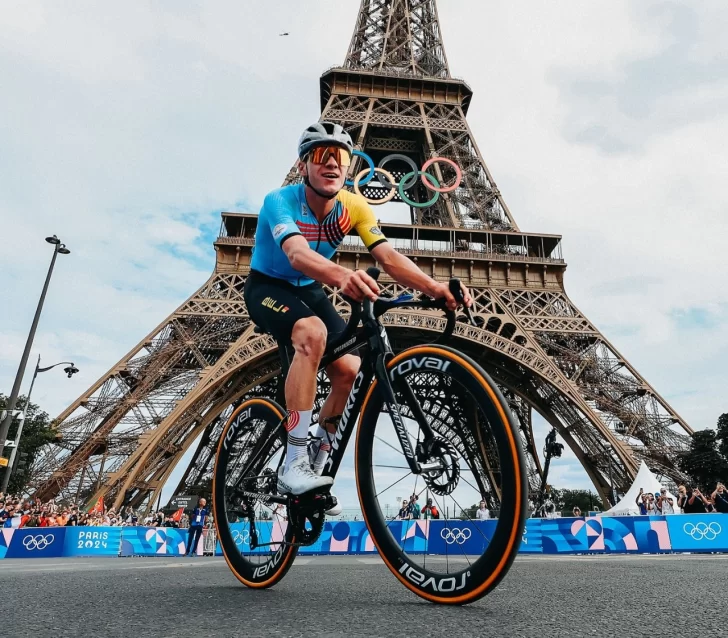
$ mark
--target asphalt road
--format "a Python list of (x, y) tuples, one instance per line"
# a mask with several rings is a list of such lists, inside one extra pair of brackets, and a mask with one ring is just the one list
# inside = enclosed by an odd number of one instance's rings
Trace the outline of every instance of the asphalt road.
[(162, 558), (15, 560), (0, 560), (0, 636), (160, 636), (201, 638), (207, 636), (580, 636), (713, 636), (727, 634), (726, 597), (728, 556), (603, 556), (519, 557), (499, 589), (477, 603), (463, 607), (441, 607), (419, 599), (399, 584), (377, 557), (299, 557), (287, 577), (275, 588), (261, 592), (246, 589), (232, 576), (222, 558)]

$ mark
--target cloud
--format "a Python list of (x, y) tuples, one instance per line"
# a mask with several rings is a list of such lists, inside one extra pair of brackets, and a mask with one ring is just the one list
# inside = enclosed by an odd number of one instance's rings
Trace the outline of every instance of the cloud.
[[(319, 116), (319, 73), (344, 59), (358, 8), (357, 3), (276, 2), (255, 10), (245, 3), (162, 2), (128, 5), (77, 2), (70, 6), (42, 0), (6, 3), (0, 23), (0, 74), (4, 99), (0, 101), (0, 293), (0, 387), (10, 388), (51, 255), (43, 237), (56, 232), (73, 252), (58, 261), (33, 351), (47, 361), (74, 359), (82, 372), (71, 380), (50, 373), (38, 381), (34, 395), (46, 410), (57, 414), (205, 281), (215, 263), (211, 243), (218, 230), (220, 210), (257, 210), (265, 193), (280, 184), (291, 165), (299, 130)], [(728, 281), (724, 242), (728, 234), (725, 176), (728, 171), (728, 75), (724, 45), (728, 13), (718, 2), (519, 3), (442, 0), (437, 4), (452, 75), (465, 77), (476, 93), (467, 116), (483, 156), (522, 230), (564, 234), (567, 291), (574, 302), (695, 428), (709, 427), (725, 411)]]

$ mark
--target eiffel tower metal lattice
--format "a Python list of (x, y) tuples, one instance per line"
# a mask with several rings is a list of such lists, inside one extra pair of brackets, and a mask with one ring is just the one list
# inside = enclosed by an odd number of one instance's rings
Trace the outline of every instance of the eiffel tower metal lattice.
[[(659, 474), (679, 481), (675, 454), (685, 447), (691, 429), (567, 297), (563, 282), (566, 265), (561, 254), (561, 236), (520, 232), (480, 154), (465, 117), (473, 94), (466, 82), (451, 77), (442, 41), (435, 0), (363, 0), (344, 65), (327, 70), (321, 78), (321, 119), (339, 122), (351, 133), (358, 149), (405, 187), (398, 189), (377, 179), (360, 178), (361, 192), (373, 201), (408, 198), (410, 224), (380, 224), (386, 237), (428, 273), (440, 280), (459, 275), (473, 290), (480, 327), (457, 323), (457, 345), (479, 361), (501, 386), (521, 427), (532, 489), (539, 487), (541, 471), (531, 424), (532, 410), (538, 411), (572, 449), (601, 495), (608, 496), (611, 481), (619, 491), (628, 489), (642, 459)], [(241, 294), (249, 266), (257, 215), (223, 212), (215, 269), (209, 280), (57, 418), (57, 442), (44, 448), (34, 464), (31, 485), (41, 498), (60, 496), (91, 502), (104, 495), (107, 503), (141, 505), (154, 502), (176, 464), (199, 437), (192, 459), (176, 492), (198, 489), (211, 475), (215, 444), (225, 419), (244, 396), (273, 393), (279, 361), (271, 338), (254, 334)], [(443, 319), (427, 312), (407, 310), (385, 315), (395, 349), (430, 339), (445, 325)], [(335, 259), (344, 266), (364, 268), (373, 262), (356, 237), (347, 237)], [(445, 191), (429, 206), (434, 191), (407, 173), (438, 157), (430, 172)], [(359, 155), (350, 175), (367, 172), (367, 159)], [(349, 309), (334, 289), (329, 294), (343, 314)], [(467, 455), (467, 435), (459, 432), (454, 443)], [(399, 287), (385, 277), (384, 289), (395, 294)], [(299, 179), (293, 168), (284, 183)]]

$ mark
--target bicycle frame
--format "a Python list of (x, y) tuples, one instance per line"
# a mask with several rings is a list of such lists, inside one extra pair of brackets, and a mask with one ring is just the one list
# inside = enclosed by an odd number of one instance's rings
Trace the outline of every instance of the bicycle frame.
[[(335, 478), (362, 408), (365, 397), (374, 379), (378, 381), (378, 391), (384, 393), (384, 403), (389, 413), (404, 455), (412, 473), (417, 474), (443, 468), (440, 462), (423, 463), (421, 459), (428, 457), (435, 434), (428, 422), (413, 392), (404, 379), (397, 380), (397, 389), (403, 393), (406, 402), (424, 435), (423, 441), (414, 449), (401, 415), (387, 371), (386, 364), (394, 355), (387, 336), (386, 329), (378, 318), (394, 307), (436, 308), (447, 311), (447, 324), (443, 333), (436, 343), (441, 343), (451, 337), (455, 324), (455, 313), (446, 309), (443, 300), (420, 299), (415, 301), (410, 294), (394, 298), (379, 298), (374, 302), (366, 298), (362, 304), (349, 299), (352, 309), (347, 327), (340, 337), (328, 345), (319, 367), (319, 372), (343, 356), (365, 345), (369, 345), (369, 358), (362, 358), (362, 363), (349, 394), (339, 423), (333, 437), (330, 453), (322, 474)], [(249, 461), (239, 480), (243, 480), (249, 470), (269, 448), (269, 442), (281, 434), (282, 423), (259, 448)], [(287, 345), (280, 345), (279, 349), (282, 365), (280, 378), (285, 380), (290, 364)], [(287, 504), (288, 496), (267, 495), (268, 501)], [(450, 283), (451, 291), (460, 291), (460, 282), (454, 278)], [(279, 385), (278, 394), (280, 403), (284, 404), (283, 384)], [(472, 321), (472, 316), (466, 308), (467, 317)]]

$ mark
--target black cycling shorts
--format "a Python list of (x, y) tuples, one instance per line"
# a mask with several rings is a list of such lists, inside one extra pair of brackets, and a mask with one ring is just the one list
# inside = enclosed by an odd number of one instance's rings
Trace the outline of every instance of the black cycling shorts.
[(267, 276), (252, 269), (244, 285), (244, 298), (250, 318), (258, 327), (271, 334), (279, 343), (290, 344), (294, 324), (300, 319), (313, 316), (319, 317), (327, 327), (329, 341), (345, 331), (346, 323), (336, 310), (320, 284), (315, 282), (305, 286), (295, 286), (284, 280)]

